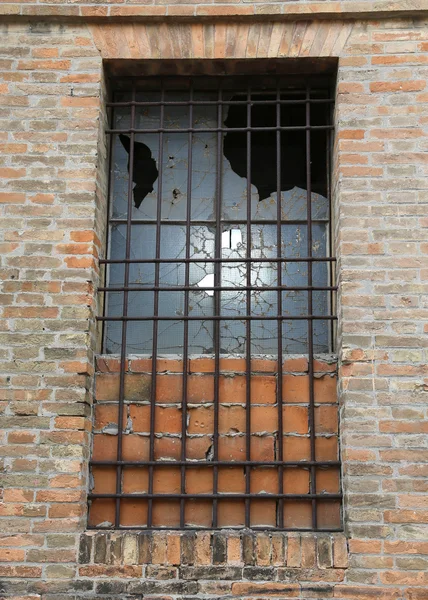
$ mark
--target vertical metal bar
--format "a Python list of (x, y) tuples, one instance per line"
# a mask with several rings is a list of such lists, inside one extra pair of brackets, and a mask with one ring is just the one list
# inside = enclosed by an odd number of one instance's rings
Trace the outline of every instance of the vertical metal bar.
[[(307, 257), (312, 258), (312, 220), (311, 165), (311, 132), (310, 127), (311, 123), (310, 100), (310, 87), (307, 83), (306, 90), (306, 174), (307, 198)], [(308, 319), (308, 366), (309, 388), (309, 403), (308, 412), (310, 436), (310, 460), (315, 461), (316, 450), (315, 445), (315, 429), (314, 386), (314, 365), (313, 336), (313, 323), (312, 319)], [(312, 500), (312, 528), (317, 531), (317, 503), (315, 497)], [(311, 494), (316, 494), (316, 469), (314, 465), (311, 466), (311, 475), (310, 490)], [(313, 303), (312, 290), (308, 288), (308, 314), (313, 315)], [(312, 274), (312, 261), (308, 260), (308, 287), (311, 288), (313, 279)]]
[[(283, 324), (282, 319), (278, 317), (277, 324), (278, 337), (277, 376), (277, 385), (278, 431), (277, 460), (283, 461), (283, 412), (282, 393), (283, 389), (282, 372), (283, 351), (282, 340), (282, 330)], [(281, 233), (282, 219), (282, 206), (281, 183), (282, 170), (281, 165), (281, 133), (279, 128), (276, 133), (276, 150), (277, 180), (276, 184), (277, 192), (277, 258), (282, 258), (282, 237)], [(280, 289), (282, 285), (282, 261), (277, 261), (277, 284), (278, 288), (277, 297), (277, 313), (279, 317), (282, 317), (282, 290)], [(281, 124), (281, 107), (280, 100), (281, 98), (279, 84), (277, 84), (276, 97), (277, 102), (276, 107), (276, 125), (278, 128)], [(278, 501), (277, 525), (282, 529), (284, 521), (284, 502), (282, 497)], [(283, 494), (283, 468), (281, 464), (278, 468), (278, 493)]]
[[(214, 413), (213, 436), (213, 460), (218, 462), (219, 430), (219, 404), (220, 400), (219, 393), (220, 365), (220, 320), (216, 319), (213, 323), (214, 345)], [(222, 225), (221, 221), (222, 213), (222, 191), (223, 135), (221, 131), (217, 132), (217, 160), (215, 206), (216, 232), (215, 235), (215, 258), (220, 259), (221, 255)], [(221, 128), (223, 120), (223, 110), (222, 101), (223, 95), (221, 83), (218, 92), (217, 118), (218, 128)], [(214, 267), (214, 284), (216, 287), (221, 285), (221, 277), (222, 263), (218, 259)], [(214, 292), (214, 315), (219, 316), (221, 312), (221, 291), (217, 289)], [(213, 527), (218, 527), (218, 501), (216, 497), (213, 500)], [(213, 493), (218, 494), (218, 466), (213, 466)]]
[[(247, 259), (251, 259), (251, 163), (251, 87), (248, 87), (247, 94), (247, 127), (248, 129), (246, 138), (247, 144), (247, 200), (246, 223), (247, 236), (246, 255)], [(251, 461), (251, 321), (246, 317), (246, 461)], [(251, 509), (250, 498), (245, 497), (245, 527), (251, 527)], [(250, 481), (251, 473), (251, 466), (245, 466), (245, 486), (246, 494), (249, 494), (251, 489)], [(246, 266), (246, 283), (247, 287), (251, 287), (252, 261), (248, 260)], [(247, 288), (246, 295), (246, 314), (251, 315), (251, 292)]]
[[(120, 361), (119, 389), (118, 420), (118, 437), (117, 460), (122, 461), (123, 416), (124, 412), (125, 388), (125, 373), (127, 369), (126, 361), (127, 351), (126, 345), (127, 341), (127, 322), (125, 319), (122, 323), (121, 352)], [(132, 210), (133, 190), (134, 150), (134, 133), (130, 133), (130, 140), (129, 163), (128, 176), (126, 238), (125, 258), (130, 260), (131, 250)], [(117, 464), (116, 479), (116, 494), (122, 494), (122, 466)], [(115, 509), (115, 526), (117, 529), (120, 525), (120, 497), (117, 497)], [(123, 294), (123, 315), (125, 318), (128, 314), (128, 297), (129, 293), (126, 288)], [(124, 269), (124, 287), (129, 288), (129, 278), (130, 264), (126, 261)], [(131, 129), (135, 129), (135, 105), (131, 105)], [(132, 101), (135, 102), (136, 91), (133, 83), (132, 94)]]
[[(186, 289), (184, 292), (184, 316), (189, 316), (189, 290), (188, 290), (190, 278), (190, 262), (188, 262), (190, 257), (191, 217), (192, 172), (192, 151), (193, 133), (189, 130), (188, 137), (188, 159), (187, 182), (186, 226), (185, 257), (186, 257), (185, 270), (185, 283)], [(186, 440), (187, 418), (188, 361), (189, 339), (189, 320), (184, 320), (183, 327), (184, 331), (183, 340), (183, 358), (182, 395), (182, 405), (181, 460), (186, 461)], [(193, 128), (193, 81), (191, 80), (189, 95), (190, 95), (189, 116), (189, 129)], [(180, 527), (185, 528), (185, 499), (181, 497), (180, 504)], [(186, 494), (186, 468), (183, 464), (181, 467), (181, 493)]]
[[(328, 254), (329, 258), (333, 256), (333, 228), (332, 209), (331, 186), (331, 158), (330, 154), (331, 150), (331, 132), (326, 129), (326, 160), (327, 182), (328, 219), (328, 242), (329, 240)], [(330, 320), (329, 327), (329, 351), (331, 352), (335, 351), (334, 340), (335, 325), (334, 320)], [(327, 284), (331, 286), (335, 285), (334, 268), (333, 261), (329, 261), (326, 267), (329, 272), (329, 276)], [(334, 301), (335, 302), (334, 290), (330, 290), (329, 295), (329, 315), (333, 315), (335, 311)], [(325, 105), (325, 108), (327, 116), (327, 124), (330, 125), (332, 120), (332, 107), (329, 105)], [(330, 87), (328, 93), (330, 97)]]
[[(154, 462), (154, 443), (156, 398), (157, 360), (158, 330), (158, 320), (154, 318), (153, 323), (152, 358), (152, 374), (151, 387), (150, 410), (150, 438), (149, 461)], [(158, 179), (157, 203), (156, 220), (156, 243), (155, 254), (156, 260), (160, 258), (161, 236), (162, 185), (163, 165), (163, 132), (159, 131)], [(164, 83), (162, 79), (161, 86), (160, 127), (161, 131), (164, 124), (164, 98), (165, 94)], [(151, 496), (148, 501), (147, 528), (152, 527), (153, 509), (153, 502)], [(159, 291), (154, 290), (154, 308), (153, 315), (157, 318), (159, 311)], [(153, 465), (149, 465), (149, 472), (148, 493), (153, 495)], [(160, 264), (158, 260), (155, 262), (155, 287), (159, 287), (159, 277)]]

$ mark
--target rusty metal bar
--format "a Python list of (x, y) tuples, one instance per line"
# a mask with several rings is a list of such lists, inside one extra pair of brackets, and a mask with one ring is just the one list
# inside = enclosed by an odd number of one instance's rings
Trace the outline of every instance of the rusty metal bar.
[[(217, 220), (200, 220), (194, 219), (192, 221), (192, 225), (215, 225)], [(276, 225), (277, 221), (275, 220), (257, 220), (252, 220), (252, 225)], [(153, 225), (155, 220), (144, 219), (132, 219), (132, 225), (148, 224)], [(238, 220), (240, 219), (232, 220), (225, 219), (221, 221), (223, 225), (229, 224), (230, 225), (246, 224), (246, 220)], [(179, 220), (167, 219), (167, 225), (180, 225), (185, 227), (186, 221), (185, 220)], [(306, 224), (307, 220), (285, 220), (284, 225)], [(110, 218), (110, 224), (117, 224), (126, 223), (127, 219), (115, 218)], [(328, 223), (328, 219), (313, 219), (313, 223), (319, 222), (320, 223)], [(188, 259), (191, 261), (196, 259)]]
[(333, 494), (329, 493), (317, 494), (284, 494), (262, 493), (232, 493), (202, 494), (160, 493), (155, 494), (135, 493), (125, 493), (117, 494), (113, 493), (95, 494), (92, 493), (87, 495), (90, 499), (103, 498), (130, 498), (153, 499), (159, 498), (168, 499), (194, 498), (203, 499), (211, 499), (215, 498), (222, 499), (239, 499), (243, 498), (248, 499), (252, 498), (257, 499), (274, 499), (278, 498), (297, 499), (305, 500), (310, 499), (335, 500), (343, 498), (341, 493)]
[[(246, 149), (247, 171), (246, 175), (247, 179), (247, 205), (246, 232), (247, 236), (246, 251), (246, 258), (251, 259), (252, 240), (251, 221), (252, 215), (251, 208), (251, 161), (252, 159), (251, 148), (251, 88), (250, 86), (247, 91), (247, 120)], [(251, 428), (251, 319), (245, 319), (246, 329), (245, 351), (246, 359), (246, 370), (245, 374), (246, 382), (246, 462), (251, 461), (251, 437), (252, 433)], [(250, 496), (251, 484), (250, 480), (251, 476), (251, 467), (247, 465), (245, 468), (245, 525), (248, 529), (251, 525), (251, 509)], [(252, 263), (250, 259), (246, 264), (246, 285), (248, 289), (251, 285)], [(251, 313), (251, 292), (247, 289), (246, 294), (246, 311), (249, 316)]]
[[(147, 531), (147, 527), (144, 525), (132, 526), (124, 525), (124, 526), (104, 528), (101, 527), (87, 526), (87, 530), (110, 531)], [(264, 531), (279, 532), (296, 532), (296, 528), (278, 528), (280, 527), (265, 525), (267, 526), (251, 526), (252, 531), (259, 531), (266, 532)], [(184, 530), (194, 532), (201, 531), (218, 531), (218, 528), (214, 527), (208, 527), (186, 526)], [(152, 526), (149, 531), (164, 531), (175, 530), (178, 528), (163, 526)], [(328, 531), (330, 533), (343, 532), (343, 528), (333, 528), (325, 529), (320, 529), (316, 530), (325, 533)], [(311, 532), (315, 531), (311, 528), (302, 528), (297, 529), (299, 533)], [(236, 531), (242, 530), (241, 526), (228, 526), (227, 530)], [(229, 501), (237, 498), (228, 498)]]
[[(195, 101), (188, 100), (190, 101), (170, 101), (160, 102), (136, 101), (135, 103), (131, 101), (127, 102), (110, 102), (106, 103), (106, 107), (119, 107), (140, 106), (154, 107), (155, 106), (215, 106), (246, 105), (248, 100), (232, 100), (217, 102), (219, 101), (207, 101), (199, 100)], [(256, 100), (252, 99), (252, 105), (294, 105), (298, 104), (303, 105), (307, 102), (305, 99), (291, 100)], [(334, 100), (329, 98), (315, 99), (314, 98), (310, 99), (310, 104), (334, 104)]]
[[(335, 262), (337, 258), (329, 257), (284, 257), (279, 259), (274, 257), (270, 258), (263, 258), (261, 257), (256, 259), (241, 257), (243, 258), (219, 259), (213, 258), (195, 259), (191, 259), (187, 262), (194, 263), (208, 263), (215, 262), (230, 263), (253, 262), (261, 263), (262, 262), (270, 262), (274, 263), (279, 261), (284, 263), (299, 262), (327, 262), (331, 261)], [(132, 264), (146, 263), (153, 264), (160, 263), (185, 263), (187, 259), (158, 259), (155, 258), (151, 259), (100, 259), (100, 264), (124, 264), (128, 262)], [(168, 225), (172, 223), (169, 220)], [(251, 224), (255, 224), (254, 220)]]
[[(183, 340), (182, 403), (182, 419), (181, 442), (181, 459), (183, 463), (186, 458), (186, 445), (187, 411), (188, 361), (189, 339), (189, 322), (187, 319), (183, 324)], [(191, 205), (192, 183), (193, 134), (189, 131), (188, 138), (188, 158), (187, 181), (186, 223), (186, 230), (185, 251), (186, 259), (190, 258)], [(185, 524), (185, 507), (186, 479), (186, 468), (182, 463), (180, 471), (180, 485), (183, 496), (180, 501), (180, 528), (184, 528)], [(184, 316), (188, 316), (189, 312), (189, 297), (190, 263), (186, 261), (185, 266), (184, 312)], [(189, 111), (189, 127), (191, 128), (193, 124), (193, 104), (190, 102)], [(190, 101), (193, 97), (193, 87), (190, 88)]]
[(219, 320), (223, 321), (256, 320), (254, 321), (261, 320), (271, 321), (276, 319), (291, 320), (336, 320), (338, 316), (326, 315), (314, 315), (310, 314), (303, 316), (299, 316), (279, 315), (275, 317), (267, 316), (254, 316), (250, 314), (244, 314), (246, 315), (234, 316), (202, 316), (180, 316), (180, 319), (176, 316), (158, 316), (158, 315), (146, 317), (121, 316), (119, 317), (97, 317), (97, 320), (102, 321), (145, 321), (160, 320), (165, 321), (169, 320), (176, 321), (194, 320), (199, 321), (214, 321)]
[[(215, 257), (218, 261), (214, 263), (214, 316), (220, 316), (221, 312), (221, 262), (220, 262), (222, 251), (221, 247), (222, 187), (223, 135), (220, 131), (217, 134), (217, 165), (215, 199), (215, 224), (217, 234), (215, 238)], [(213, 461), (218, 464), (219, 448), (219, 414), (220, 392), (219, 386), (220, 372), (220, 349), (221, 343), (220, 320), (218, 319), (213, 322), (214, 361), (214, 412), (213, 435)], [(219, 129), (223, 121), (222, 88), (220, 87), (218, 93), (217, 122)], [(218, 505), (217, 498), (213, 499), (212, 514), (212, 519), (213, 527), (217, 527), (218, 521)], [(215, 495), (218, 490), (218, 465), (216, 464), (213, 469), (213, 491)]]
[(181, 466), (183, 463), (185, 466), (198, 468), (202, 466), (210, 467), (219, 466), (239, 467), (252, 466), (256, 467), (260, 466), (267, 467), (274, 466), (293, 467), (297, 467), (307, 468), (311, 466), (330, 467), (340, 466), (340, 461), (311, 461), (307, 460), (293, 461), (253, 461), (238, 461), (192, 460), (187, 460), (183, 461), (179, 460), (143, 461), (138, 461), (124, 460), (120, 461), (104, 460), (90, 460), (90, 464), (94, 466), (113, 466), (119, 464), (126, 466), (140, 466), (145, 467), (150, 465), (162, 467), (175, 466)]
[[(218, 127), (214, 128), (194, 128), (172, 129), (165, 128), (141, 129), (133, 129), (129, 128), (121, 129), (112, 129), (106, 130), (106, 134), (143, 134), (166, 133), (172, 134), (193, 132), (194, 133), (207, 133), (211, 132), (216, 133), (230, 133), (230, 129), (226, 127)], [(334, 126), (326, 125), (319, 125), (310, 127), (306, 126), (274, 127), (257, 127), (251, 128), (247, 127), (233, 128), (233, 133), (246, 132), (244, 133), (259, 132), (264, 132), (268, 131), (272, 132), (281, 131), (299, 131), (322, 130), (332, 130)]]
[[(306, 132), (306, 158), (307, 212), (307, 252), (308, 256), (312, 256), (312, 225), (311, 221), (312, 215), (312, 195), (311, 191), (312, 187), (311, 160), (311, 135), (310, 124), (311, 120), (310, 101), (310, 86), (306, 87), (306, 123), (307, 127)], [(310, 441), (310, 451), (311, 461), (315, 461), (316, 451), (315, 424), (314, 374), (313, 364), (314, 360), (313, 339), (313, 321), (308, 319), (308, 365), (309, 387), (309, 406), (308, 410)], [(317, 505), (315, 493), (316, 493), (316, 469), (314, 465), (311, 466), (310, 491), (312, 496), (312, 527), (317, 530)], [(308, 262), (308, 288), (312, 288), (313, 280), (312, 263)], [(312, 290), (308, 289), (308, 312), (312, 315), (313, 307), (313, 301)]]
[[(314, 286), (310, 287), (306, 286), (280, 286), (232, 286), (207, 286), (202, 288), (198, 288), (194, 286), (161, 286), (157, 287), (153, 286), (131, 286), (127, 287), (122, 286), (114, 287), (102, 287), (98, 288), (98, 291), (116, 292), (127, 291), (196, 291), (204, 290), (225, 291), (258, 291), (262, 290), (271, 291), (304, 291), (308, 290), (325, 291), (333, 291), (337, 290), (337, 286)], [(277, 265), (281, 266), (281, 263), (277, 261)]]
[[(276, 397), (278, 413), (277, 457), (280, 463), (278, 470), (278, 494), (284, 494), (283, 448), (283, 406), (282, 395), (283, 391), (282, 366), (283, 353), (282, 338), (282, 333), (283, 321), (277, 318), (278, 367), (276, 393)], [(276, 131), (276, 160), (277, 180), (276, 184), (277, 192), (277, 257), (279, 260), (282, 256), (282, 205), (281, 182), (281, 131)], [(282, 271), (283, 263), (278, 260), (277, 265), (277, 314), (282, 315), (282, 294), (283, 290), (282, 281)], [(284, 504), (282, 496), (278, 501), (277, 508), (277, 525), (282, 528), (284, 524)], [(277, 128), (281, 123), (281, 98), (279, 84), (276, 91), (276, 122)]]
[[(149, 459), (151, 463), (154, 461), (154, 452), (156, 409), (157, 362), (158, 327), (159, 297), (159, 292), (155, 290), (154, 295), (152, 355), (152, 373), (150, 399), (150, 418)], [(157, 194), (158, 200), (156, 216), (156, 244), (155, 255), (158, 260), (160, 258), (161, 244), (161, 209), (162, 187), (163, 165), (163, 134), (159, 133), (158, 184)], [(152, 525), (153, 515), (153, 503), (151, 497), (148, 502), (147, 519), (148, 528)], [(148, 485), (149, 493), (153, 494), (154, 476), (154, 470), (152, 464), (149, 467), (149, 478)], [(160, 268), (160, 261), (155, 262), (155, 286), (159, 288)], [(160, 122), (163, 126), (164, 114), (164, 106), (160, 107)], [(161, 96), (164, 100), (165, 90), (162, 82)]]
[[(120, 361), (119, 389), (118, 410), (118, 420), (117, 459), (118, 463), (122, 460), (123, 425), (125, 390), (125, 380), (127, 368), (127, 355), (126, 351), (127, 345), (127, 330), (128, 324), (125, 319), (122, 323), (122, 331)], [(129, 165), (128, 182), (128, 194), (127, 203), (128, 209), (126, 229), (126, 249), (125, 254), (126, 258), (130, 258), (131, 250), (131, 229), (133, 176), (134, 162), (134, 134), (131, 134), (130, 139)], [(120, 495), (122, 488), (122, 469), (121, 465), (117, 464), (116, 471), (116, 491), (118, 495), (115, 505), (115, 524), (117, 527), (120, 523)], [(128, 314), (128, 291), (123, 291), (123, 317), (126, 318)], [(130, 264), (126, 263), (124, 273), (124, 288), (129, 287), (129, 278)], [(135, 124), (135, 107), (131, 108), (131, 124)], [(135, 99), (135, 85), (132, 91), (132, 98)]]

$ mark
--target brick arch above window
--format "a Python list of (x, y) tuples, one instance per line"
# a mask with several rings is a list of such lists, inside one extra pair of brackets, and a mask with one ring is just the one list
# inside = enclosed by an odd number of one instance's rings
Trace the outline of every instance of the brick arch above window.
[(250, 23), (235, 22), (163, 24), (155, 23), (151, 24), (139, 23), (123, 25), (119, 28), (101, 24), (89, 25), (95, 44), (103, 59), (235, 59), (273, 58), (336, 57), (340, 56), (353, 29), (353, 23), (344, 21), (305, 21), (271, 23), (263, 21)]

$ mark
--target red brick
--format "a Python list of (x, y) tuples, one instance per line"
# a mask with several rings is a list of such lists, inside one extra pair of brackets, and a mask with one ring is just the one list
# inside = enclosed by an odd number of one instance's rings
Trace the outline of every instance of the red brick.
[(25, 202), (25, 196), (24, 194), (9, 192), (0, 192), (0, 203), (11, 204), (21, 204)]
[(28, 70), (32, 71), (37, 70), (46, 70), (50, 71), (61, 70), (70, 70), (71, 62), (67, 60), (26, 60), (24, 61), (19, 61), (17, 68), (21, 70)]
[(61, 98), (60, 103), (61, 101), (61, 106), (66, 107), (70, 107), (74, 108), (79, 107), (99, 107), (99, 99), (95, 97), (84, 97), (72, 96), (68, 96)]
[(373, 92), (411, 92), (420, 91), (424, 90), (426, 86), (426, 80), (412, 81), (405, 81), (396, 81), (392, 82), (388, 81), (382, 82), (372, 82), (370, 85), (370, 90)]
[(20, 562), (24, 561), (25, 554), (24, 550), (0, 548), (0, 560), (6, 562)]
[(85, 577), (113, 577), (130, 578), (141, 577), (142, 571), (142, 566), (130, 566), (126, 565), (122, 566), (96, 565), (92, 565), (90, 566), (83, 566), (79, 568), (79, 575)]
[(309, 377), (306, 375), (302, 376), (288, 375), (284, 375), (282, 387), (283, 395), (283, 401), (293, 403), (309, 403)]

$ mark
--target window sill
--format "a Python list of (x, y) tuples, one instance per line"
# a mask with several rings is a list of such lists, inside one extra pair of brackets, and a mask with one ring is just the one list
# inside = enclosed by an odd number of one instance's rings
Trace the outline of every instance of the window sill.
[[(184, 566), (193, 567), (240, 567), (244, 569), (243, 577), (253, 579), (258, 571), (262, 574), (265, 567), (287, 567), (287, 571), (291, 569), (311, 569), (330, 570), (331, 581), (341, 581), (344, 569), (348, 568), (348, 552), (346, 536), (342, 533), (306, 532), (260, 532), (223, 530), (214, 532), (204, 531), (183, 533), (172, 531), (143, 532), (125, 531), (88, 531), (82, 534), (80, 542), (79, 563), (89, 566), (93, 565), (96, 573), (98, 565), (152, 565), (168, 567)], [(278, 578), (291, 576), (294, 571), (288, 573), (277, 571)]]

